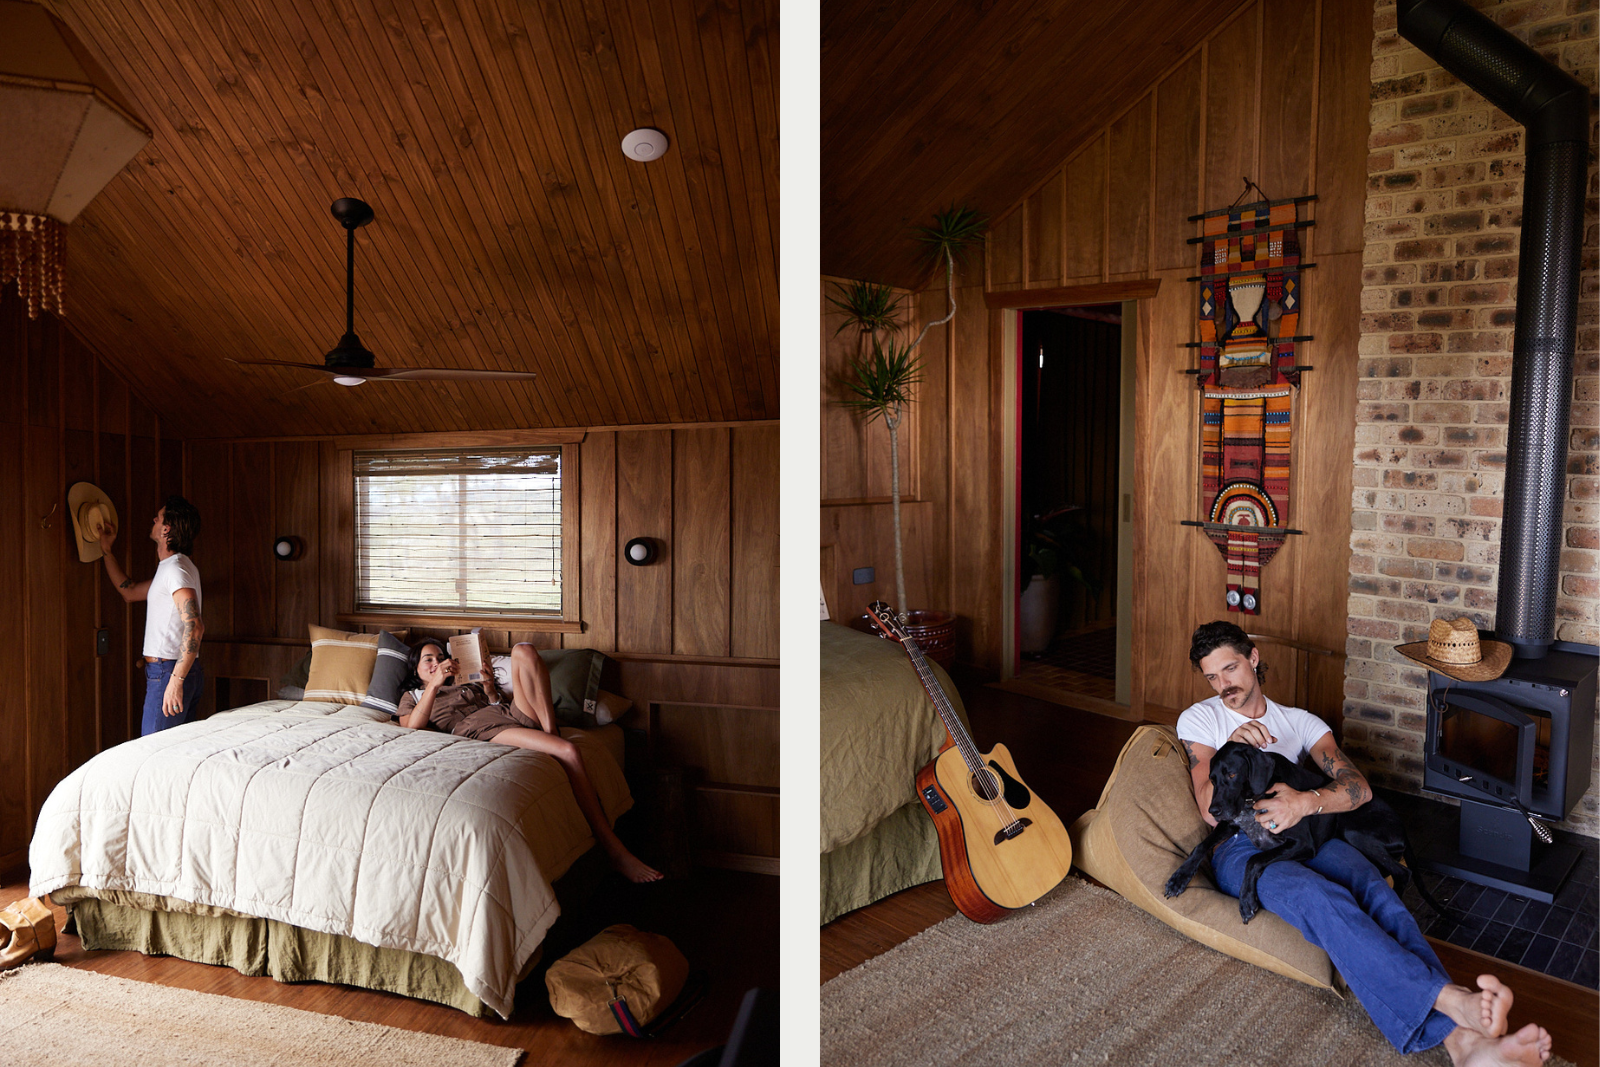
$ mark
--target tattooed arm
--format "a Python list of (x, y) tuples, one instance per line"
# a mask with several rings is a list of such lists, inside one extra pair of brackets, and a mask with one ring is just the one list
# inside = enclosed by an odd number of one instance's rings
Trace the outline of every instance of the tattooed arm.
[(114, 586), (125, 601), (130, 602), (146, 600), (151, 581), (136, 583), (124, 573), (121, 567), (114, 558), (111, 549), (115, 536), (114, 530), (102, 533), (101, 542), (105, 569)]
[(198, 658), (204, 627), (195, 590), (191, 588), (183, 588), (175, 591), (173, 597), (183, 628), (180, 644), (180, 654), (171, 674), (163, 701), (163, 714), (168, 716), (177, 715), (183, 710), (183, 687), (184, 681)]
[(1213, 791), (1209, 776), (1211, 759), (1215, 756), (1216, 750), (1193, 741), (1182, 740), (1188, 760), (1188, 765), (1199, 813), (1208, 826), (1216, 826), (1216, 820), (1209, 811)]
[(1311, 748), (1311, 754), (1319, 769), (1333, 780), (1329, 787), (1322, 789), (1321, 804), (1325, 813), (1348, 811), (1360, 807), (1372, 798), (1372, 789), (1364, 776), (1335, 744), (1332, 733), (1327, 733)]

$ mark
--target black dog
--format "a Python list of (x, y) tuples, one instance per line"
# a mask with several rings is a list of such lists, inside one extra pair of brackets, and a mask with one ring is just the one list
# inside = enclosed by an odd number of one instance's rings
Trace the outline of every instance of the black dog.
[[(1218, 823), (1167, 881), (1164, 894), (1170, 898), (1182, 894), (1201, 865), (1209, 863), (1213, 849), (1237, 831), (1243, 831), (1260, 852), (1247, 861), (1239, 898), (1241, 918), (1247, 924), (1261, 909), (1256, 885), (1265, 866), (1275, 862), (1310, 859), (1323, 844), (1337, 836), (1356, 848), (1384, 875), (1392, 878), (1396, 893), (1403, 892), (1412, 872), (1398, 861), (1402, 858), (1416, 867), (1401, 820), (1387, 804), (1374, 796), (1354, 811), (1308, 816), (1281, 833), (1271, 833), (1255, 818), (1255, 803), (1273, 795), (1272, 786), (1281, 783), (1301, 792), (1328, 787), (1331, 780), (1316, 770), (1292, 763), (1287, 758), (1240, 742), (1227, 742), (1216, 754), (1209, 769), (1213, 793), (1209, 810)], [(1445, 912), (1419, 881), (1418, 892), (1437, 913)]]

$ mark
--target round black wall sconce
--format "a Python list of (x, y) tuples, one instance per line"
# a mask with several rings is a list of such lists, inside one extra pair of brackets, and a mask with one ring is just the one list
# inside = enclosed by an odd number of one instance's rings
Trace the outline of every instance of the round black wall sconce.
[(300, 559), (304, 552), (304, 541), (296, 536), (283, 536), (276, 539), (273, 545), (273, 553), (276, 560), (284, 562)]
[(624, 557), (628, 563), (637, 566), (643, 566), (654, 562), (658, 555), (657, 543), (651, 538), (638, 537), (627, 542), (624, 549)]

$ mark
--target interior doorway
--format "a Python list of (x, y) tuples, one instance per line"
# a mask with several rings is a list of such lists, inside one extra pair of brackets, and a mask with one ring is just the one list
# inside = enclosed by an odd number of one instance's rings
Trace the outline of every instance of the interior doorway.
[(1124, 335), (1124, 316), (1131, 303), (1022, 310), (1019, 323), (1017, 493), (1018, 580), (1014, 679), (1034, 691), (1047, 690), (1100, 702), (1129, 703), (1129, 652), (1131, 592), (1131, 416), (1132, 322)]

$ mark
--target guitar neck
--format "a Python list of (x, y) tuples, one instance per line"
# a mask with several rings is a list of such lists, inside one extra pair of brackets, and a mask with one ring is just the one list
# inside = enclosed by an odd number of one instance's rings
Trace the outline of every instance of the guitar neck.
[(949, 734), (969, 769), (976, 774), (983, 769), (982, 757), (935, 674), (926, 655), (912, 638), (904, 636), (901, 641), (925, 690), (928, 694)]

